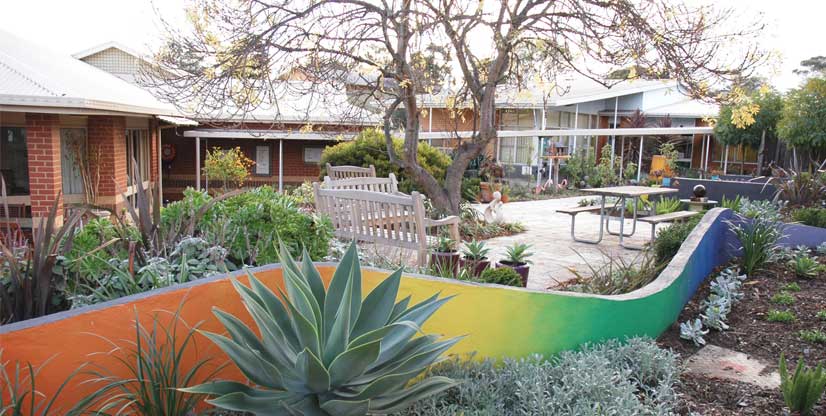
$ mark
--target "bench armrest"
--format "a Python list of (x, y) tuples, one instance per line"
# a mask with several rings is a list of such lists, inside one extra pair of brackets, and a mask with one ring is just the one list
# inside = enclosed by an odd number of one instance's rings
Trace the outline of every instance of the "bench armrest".
[(448, 225), (455, 224), (459, 224), (459, 217), (455, 216), (448, 216), (441, 219), (436, 220), (430, 219), (425, 219), (425, 226), (431, 227)]
[(427, 219), (429, 218), (424, 219), (424, 227), (430, 227), (449, 226), (451, 239), (455, 241), (461, 241), (461, 238), (459, 230), (459, 226), (460, 218), (456, 216), (448, 216), (439, 220)]

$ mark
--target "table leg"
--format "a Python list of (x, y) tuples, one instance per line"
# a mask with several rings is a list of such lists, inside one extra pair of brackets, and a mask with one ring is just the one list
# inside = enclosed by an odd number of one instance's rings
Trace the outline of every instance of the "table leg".
[[(636, 231), (636, 220), (637, 216), (636, 207), (637, 200), (634, 196), (634, 202), (635, 204), (633, 208), (634, 217), (633, 215), (634, 220), (632, 223), (632, 229), (630, 233), (624, 235), (625, 237), (629, 237), (634, 235)], [(609, 226), (610, 224), (610, 216), (606, 227), (609, 234), (614, 235), (618, 235), (618, 233), (611, 231)], [(619, 208), (623, 210), (624, 213), (625, 203), (623, 202), (623, 205)], [(617, 204), (615, 204), (614, 208), (617, 208)], [(626, 201), (623, 199), (619, 200), (622, 201)]]
[(571, 231), (571, 235), (573, 240), (578, 242), (590, 244), (596, 244), (600, 243), (604, 236), (604, 223), (606, 216), (605, 203), (606, 199), (605, 196), (601, 196), (600, 219), (600, 224), (599, 235), (596, 240), (589, 240), (577, 238), (575, 235), (575, 221), (576, 215), (572, 215)]

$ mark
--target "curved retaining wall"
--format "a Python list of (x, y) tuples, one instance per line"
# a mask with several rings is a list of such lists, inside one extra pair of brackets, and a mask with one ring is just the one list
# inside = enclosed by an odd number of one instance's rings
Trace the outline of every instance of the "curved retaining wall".
[[(715, 209), (708, 213), (688, 238), (676, 256), (656, 280), (642, 289), (624, 295), (606, 296), (532, 290), (470, 283), (410, 274), (402, 279), (399, 296), (412, 295), (415, 302), (440, 291), (443, 296), (458, 295), (435, 314), (425, 325), (425, 331), (449, 336), (468, 335), (450, 351), (456, 353), (474, 352), (483, 357), (523, 356), (534, 353), (550, 355), (589, 342), (640, 335), (657, 336), (672, 324), (685, 304), (713, 269), (727, 262), (734, 252), (733, 236), (724, 222), (732, 216), (729, 210)], [(242, 272), (205, 279), (71, 311), (0, 327), (0, 344), (3, 350), (2, 360), (29, 362), (36, 366), (52, 358), (38, 376), (37, 387), (42, 393), (51, 394), (73, 370), (88, 362), (111, 369), (119, 369), (112, 354), (113, 344), (125, 345), (123, 340), (133, 340), (135, 335), (134, 320), (136, 316), (147, 326), (155, 313), (162, 322), (168, 322), (169, 314), (161, 311), (175, 311), (181, 304), (181, 315), (189, 325), (202, 321), (202, 329), (221, 332), (221, 328), (210, 311), (215, 306), (250, 321), (229, 281), (233, 275), (245, 282)], [(216, 356), (216, 364), (225, 361), (225, 355), (199, 334), (196, 346), (186, 358), (189, 364), (202, 357)], [(251, 270), (271, 288), (282, 287), (280, 265), (269, 265)], [(72, 403), (93, 389), (92, 385), (75, 383), (61, 395), (61, 403)], [(387, 276), (387, 271), (364, 268), (364, 291), (369, 291)], [(826, 229), (812, 229), (804, 233), (811, 242), (826, 241)], [(325, 279), (331, 278), (335, 264), (319, 262), (318, 266)], [(244, 379), (231, 365), (220, 373), (221, 378)], [(796, 246), (800, 239), (790, 234), (784, 243)]]

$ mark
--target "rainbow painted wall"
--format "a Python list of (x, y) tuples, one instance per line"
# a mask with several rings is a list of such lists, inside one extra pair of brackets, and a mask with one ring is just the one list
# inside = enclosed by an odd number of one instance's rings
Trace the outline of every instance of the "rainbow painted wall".
[[(516, 357), (536, 353), (550, 355), (589, 342), (640, 335), (657, 336), (670, 326), (706, 276), (736, 254), (733, 236), (724, 222), (732, 216), (729, 210), (715, 209), (708, 213), (685, 242), (677, 255), (654, 282), (635, 292), (616, 296), (585, 295), (566, 292), (551, 292), (469, 283), (416, 275), (406, 276), (401, 282), (400, 297), (412, 295), (415, 302), (440, 291), (443, 296), (456, 295), (425, 324), (425, 331), (449, 336), (466, 335), (465, 339), (454, 347), (453, 353), (475, 352), (482, 357)], [(134, 338), (134, 320), (136, 316), (146, 325), (155, 314), (168, 321), (169, 315), (160, 311), (174, 311), (183, 303), (181, 315), (190, 325), (203, 320), (202, 329), (221, 332), (221, 327), (212, 316), (211, 307), (216, 306), (239, 317), (247, 315), (230, 283), (230, 275), (223, 275), (32, 320), (0, 327), (0, 343), (3, 361), (29, 362), (37, 366), (51, 359), (38, 376), (38, 389), (49, 396), (71, 372), (88, 362), (111, 369), (118, 368), (112, 354), (94, 354), (112, 350), (112, 346)], [(200, 338), (187, 358), (191, 363), (202, 357), (215, 356), (223, 363), (225, 356), (206, 339)], [(279, 264), (252, 269), (256, 275), (271, 288), (282, 287)], [(826, 229), (802, 230), (794, 233), (807, 238), (787, 237), (785, 243), (793, 246), (799, 241), (826, 241)], [(71, 403), (91, 390), (93, 386), (74, 383), (61, 395), (61, 402)], [(369, 291), (387, 276), (386, 270), (364, 269), (364, 290)], [(241, 374), (231, 366), (221, 372), (220, 377), (242, 380)], [(331, 278), (335, 264), (318, 263), (325, 280)], [(242, 273), (235, 273), (243, 281), (247, 280)]]

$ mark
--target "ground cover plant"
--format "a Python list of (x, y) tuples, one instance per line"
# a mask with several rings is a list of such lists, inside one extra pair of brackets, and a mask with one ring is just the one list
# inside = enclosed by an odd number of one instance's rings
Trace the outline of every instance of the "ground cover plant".
[(586, 415), (599, 414), (630, 415), (671, 415), (677, 405), (675, 385), (679, 372), (676, 356), (645, 339), (631, 339), (625, 343), (610, 341), (603, 344), (585, 345), (577, 351), (566, 351), (549, 360), (537, 355), (519, 359), (506, 358), (500, 365), (489, 359), (479, 361), (459, 356), (432, 368), (428, 374), (448, 377), (459, 382), (458, 386), (417, 403), (408, 410), (397, 415), (437, 416), (470, 415)]

